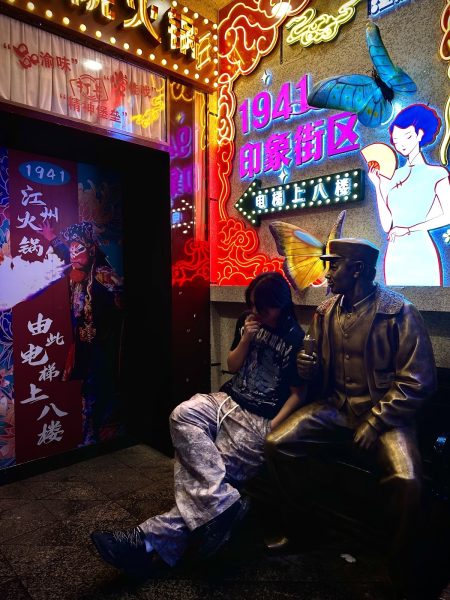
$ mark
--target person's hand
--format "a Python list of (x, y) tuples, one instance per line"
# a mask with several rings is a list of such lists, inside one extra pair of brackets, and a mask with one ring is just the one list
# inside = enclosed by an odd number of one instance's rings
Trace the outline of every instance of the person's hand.
[(251, 314), (246, 317), (244, 324), (244, 329), (242, 337), (245, 341), (251, 341), (256, 334), (260, 330), (261, 324), (253, 314)]
[(314, 380), (318, 373), (318, 364), (317, 355), (314, 351), (311, 355), (304, 352), (305, 351), (300, 351), (297, 355), (297, 369), (300, 377), (306, 381), (310, 381)]
[(374, 161), (370, 161), (368, 164), (369, 169), (368, 172), (368, 176), (374, 185), (378, 184), (380, 180), (380, 176), (379, 165)]
[(362, 449), (367, 450), (375, 443), (378, 438), (378, 434), (377, 430), (373, 427), (366, 421), (360, 425), (356, 431), (353, 439), (355, 443)]
[(387, 237), (389, 242), (394, 242), (396, 237), (401, 237), (405, 235), (409, 235), (411, 230), (407, 227), (397, 226), (393, 226), (390, 230)]
[(42, 223), (41, 229), (42, 229), (41, 233), (44, 238), (49, 242), (53, 240), (56, 236), (56, 235), (49, 221), (45, 219)]

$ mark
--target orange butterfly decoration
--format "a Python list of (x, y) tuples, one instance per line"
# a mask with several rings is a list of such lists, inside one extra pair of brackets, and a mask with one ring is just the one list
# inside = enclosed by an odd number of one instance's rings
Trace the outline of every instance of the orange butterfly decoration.
[(269, 228), (275, 240), (278, 253), (285, 257), (283, 268), (285, 275), (295, 290), (301, 291), (311, 285), (320, 285), (324, 282), (327, 269), (326, 263), (319, 258), (326, 252), (330, 241), (341, 237), (346, 211), (344, 210), (339, 215), (331, 230), (325, 245), (311, 234), (292, 224), (279, 221), (275, 221), (269, 224)]

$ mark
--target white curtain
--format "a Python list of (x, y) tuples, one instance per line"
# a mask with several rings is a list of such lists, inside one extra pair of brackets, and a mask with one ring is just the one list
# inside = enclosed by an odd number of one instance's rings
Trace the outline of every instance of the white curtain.
[[(104, 128), (117, 130), (158, 142), (166, 142), (166, 79), (154, 73), (100, 53), (73, 42), (0, 14), (0, 99), (25, 105), (35, 109), (65, 116)], [(118, 94), (111, 82), (122, 80), (123, 95)], [(89, 66), (88, 59), (102, 66), (100, 70), (94, 70)], [(120, 114), (120, 121), (115, 120), (116, 110)]]

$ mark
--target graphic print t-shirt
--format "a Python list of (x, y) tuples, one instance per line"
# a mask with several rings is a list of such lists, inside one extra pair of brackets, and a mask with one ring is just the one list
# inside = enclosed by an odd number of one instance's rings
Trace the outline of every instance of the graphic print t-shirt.
[[(265, 326), (261, 327), (251, 342), (245, 362), (237, 373), (227, 382), (222, 386), (221, 391), (225, 392), (235, 400), (239, 405), (253, 413), (271, 419), (277, 414), (290, 395), (290, 386), (297, 387), (301, 385), (302, 381), (297, 372), (296, 361), (296, 355), (302, 345), (304, 333), (300, 326), (292, 317), (288, 317), (281, 326), (274, 330)], [(237, 321), (235, 335), (230, 351), (236, 348), (242, 336), (245, 319), (251, 313), (247, 311), (241, 315)]]

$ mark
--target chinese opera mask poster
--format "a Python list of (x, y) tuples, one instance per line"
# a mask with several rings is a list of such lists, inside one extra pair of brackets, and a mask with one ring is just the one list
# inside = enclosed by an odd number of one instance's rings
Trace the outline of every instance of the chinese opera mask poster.
[(122, 433), (119, 386), (123, 307), (122, 227), (120, 178), (111, 171), (88, 165), (3, 149), (0, 155), (0, 467), (5, 467), (110, 439)]

